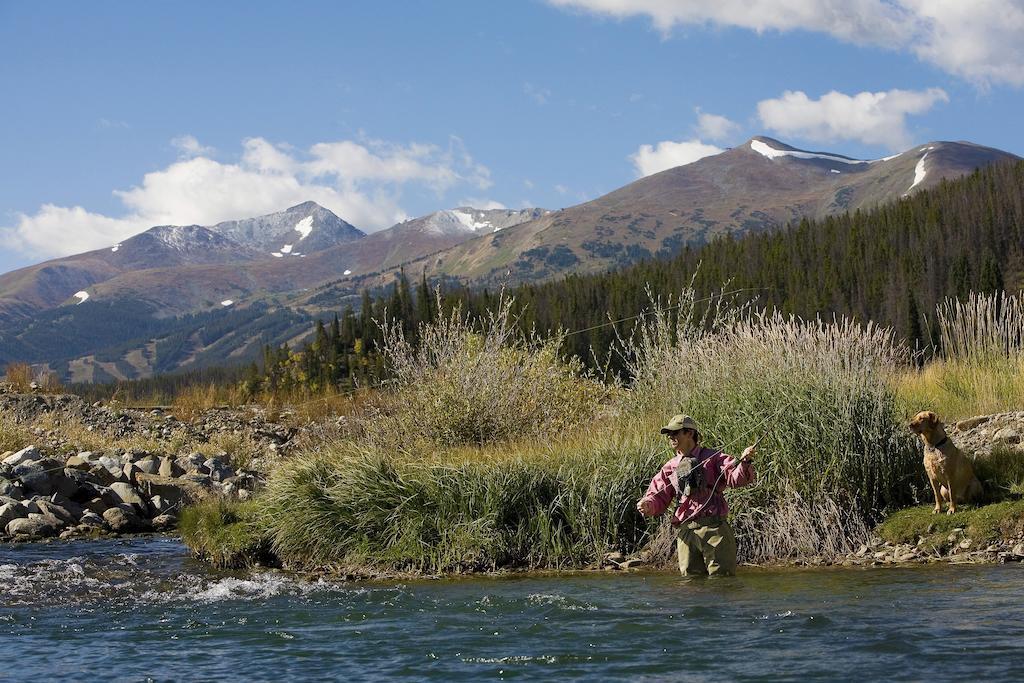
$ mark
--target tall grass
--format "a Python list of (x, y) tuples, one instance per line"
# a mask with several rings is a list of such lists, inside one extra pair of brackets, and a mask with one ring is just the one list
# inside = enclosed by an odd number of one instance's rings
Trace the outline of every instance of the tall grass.
[(475, 453), (464, 450), (440, 456), (428, 453), (390, 453), (349, 444), (288, 462), (275, 473), (263, 498), (263, 516), (274, 553), (288, 564), (321, 566), (333, 564), (431, 572), (493, 569), (505, 567), (544, 568), (579, 567), (594, 564), (607, 550), (635, 551), (648, 536), (650, 523), (635, 511), (635, 499), (664, 459), (660, 445), (652, 445), (650, 437), (633, 434), (611, 439), (585, 439), (556, 443), (517, 444), (511, 453)]
[(1024, 299), (1015, 295), (971, 293), (966, 301), (948, 299), (937, 307), (937, 313), (942, 357), (920, 369), (909, 369), (896, 378), (895, 385), (911, 413), (926, 409), (933, 410), (948, 420), (1020, 409), (1024, 392)]
[(702, 428), (705, 444), (733, 454), (758, 441), (757, 484), (731, 492), (743, 556), (752, 561), (802, 554), (836, 555), (863, 537), (866, 519), (905, 503), (923, 482), (915, 443), (901, 422), (902, 412), (889, 383), (890, 376), (909, 361), (909, 353), (888, 328), (859, 324), (847, 319), (806, 321), (778, 314), (746, 313), (733, 307), (718, 307), (698, 317), (695, 312), (692, 293), (684, 293), (679, 314), (658, 313), (643, 323), (634, 346), (623, 349), (635, 381), (628, 397), (635, 415), (667, 415), (680, 412), (691, 414)]

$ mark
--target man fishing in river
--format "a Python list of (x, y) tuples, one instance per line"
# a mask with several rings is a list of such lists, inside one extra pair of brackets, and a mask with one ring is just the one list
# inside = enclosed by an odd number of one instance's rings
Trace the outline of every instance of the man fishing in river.
[(734, 575), (736, 567), (737, 546), (734, 533), (727, 519), (728, 505), (723, 494), (725, 487), (741, 487), (755, 482), (755, 472), (750, 460), (757, 444), (746, 447), (740, 459), (700, 446), (701, 436), (696, 423), (690, 416), (676, 415), (659, 431), (667, 435), (675, 454), (653, 478), (644, 496), (637, 502), (637, 510), (646, 516), (655, 516), (664, 512), (673, 500), (679, 500), (671, 522), (677, 530), (677, 551), (680, 570), (683, 575)]

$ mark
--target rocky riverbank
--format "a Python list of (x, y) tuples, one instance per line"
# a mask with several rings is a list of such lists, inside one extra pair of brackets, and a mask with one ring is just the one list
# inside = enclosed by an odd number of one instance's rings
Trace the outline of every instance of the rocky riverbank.
[(99, 404), (89, 405), (76, 396), (13, 393), (0, 388), (0, 443), (17, 446), (0, 454), (0, 540), (36, 540), (53, 537), (66, 538), (169, 530), (175, 528), (181, 507), (212, 497), (247, 500), (261, 485), (271, 464), (293, 448), (298, 429), (268, 420), (263, 410), (207, 410), (189, 420), (180, 420), (163, 407), (140, 410)]

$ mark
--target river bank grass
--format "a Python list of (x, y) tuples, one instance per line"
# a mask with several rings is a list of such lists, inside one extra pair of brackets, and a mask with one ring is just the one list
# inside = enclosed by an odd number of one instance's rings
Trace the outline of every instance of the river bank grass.
[[(699, 421), (707, 444), (734, 453), (758, 441), (758, 484), (729, 493), (744, 561), (769, 562), (808, 553), (842, 555), (865, 540), (870, 519), (908, 503), (924, 482), (915, 446), (888, 380), (907, 352), (888, 331), (847, 321), (809, 321), (753, 313), (726, 303), (701, 309), (690, 292), (668, 306), (674, 313), (652, 316), (622, 349), (635, 380), (631, 386), (604, 387), (555, 353), (557, 340), (517, 340), (504, 333), (511, 327), (499, 316), (481, 327), (462, 320), (440, 321), (420, 334), (433, 345), (415, 350), (404, 343), (397, 328), (388, 330), (386, 350), (396, 379), (380, 409), (355, 437), (290, 458), (274, 471), (265, 490), (246, 510), (246, 528), (284, 564), (292, 567), (359, 566), (378, 571), (437, 573), (505, 569), (563, 569), (596, 566), (607, 552), (641, 555), (656, 563), (669, 559), (673, 542), (665, 519), (645, 520), (634, 508), (648, 481), (671, 455), (657, 428), (671, 413), (688, 412)], [(221, 543), (216, 529), (234, 513), (210, 507), (182, 527), (184, 538), (197, 552), (210, 558), (229, 557), (234, 535)]]

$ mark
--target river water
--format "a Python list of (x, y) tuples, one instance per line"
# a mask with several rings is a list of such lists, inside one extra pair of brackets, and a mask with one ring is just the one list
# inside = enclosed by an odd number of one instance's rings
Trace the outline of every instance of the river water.
[(0, 680), (124, 681), (207, 680), (548, 680), (827, 681), (1020, 680), (1024, 666), (1024, 568), (1020, 565), (769, 571), (742, 567), (738, 578), (690, 580), (669, 573), (587, 574), (361, 584), (306, 580), (276, 572), (233, 573), (213, 571), (192, 560), (178, 539), (157, 538), (0, 547)]

